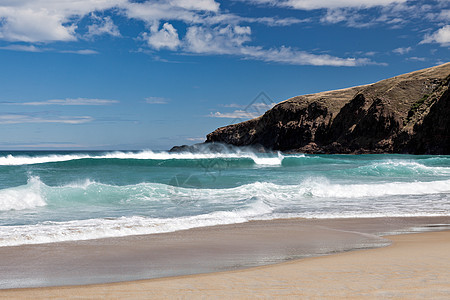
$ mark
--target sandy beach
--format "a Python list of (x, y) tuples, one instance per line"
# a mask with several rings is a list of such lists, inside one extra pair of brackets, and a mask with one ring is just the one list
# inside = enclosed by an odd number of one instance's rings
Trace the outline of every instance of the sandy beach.
[[(285, 262), (264, 266), (212, 273), (102, 284), (20, 289), (4, 289), (0, 291), (0, 299), (20, 298), (24, 299), (39, 298), (106, 298), (110, 299), (135, 298), (226, 298), (230, 299), (243, 298), (288, 298), (292, 297), (315, 298), (407, 298), (448, 299), (450, 295), (450, 231), (441, 231), (385, 236), (382, 240), (394, 241), (391, 245), (382, 248), (359, 250), (311, 258), (295, 259)], [(279, 255), (280, 243), (289, 248), (294, 246), (295, 242), (285, 243), (296, 235), (311, 236), (317, 234), (321, 237), (332, 238), (327, 229), (333, 224), (336, 238), (333, 243), (343, 238), (344, 243), (361, 243), (360, 234), (355, 241), (351, 228), (358, 225), (366, 232), (378, 232), (383, 229), (399, 230), (399, 226), (423, 223), (428, 220), (430, 229), (437, 228), (435, 224), (447, 224), (448, 218), (414, 218), (386, 220), (382, 219), (354, 220), (313, 220), (301, 222), (305, 227), (287, 232), (287, 238), (276, 239), (280, 234), (269, 237), (270, 243), (259, 243), (255, 249), (249, 249), (246, 243), (240, 251), (232, 250), (235, 245), (233, 241), (240, 243), (256, 232), (264, 232), (263, 237), (267, 239), (270, 232), (278, 232), (282, 228), (296, 228), (299, 220), (279, 220), (249, 224), (198, 229), (184, 232), (185, 239), (192, 243), (190, 236), (203, 236), (195, 253), (199, 253), (210, 264), (215, 259), (223, 262), (226, 253), (231, 251), (231, 257), (244, 253), (243, 260), (255, 255), (255, 250), (258, 246), (262, 252), (258, 255)], [(221, 254), (203, 249), (202, 241), (209, 242), (208, 231), (220, 241), (225, 235), (238, 232), (244, 232), (240, 238), (227, 240), (229, 247)], [(5, 247), (4, 255), (9, 248), (14, 248), (15, 256), (22, 255), (26, 247)], [(120, 239), (113, 242), (120, 247), (111, 248), (118, 252), (125, 251), (120, 245)], [(140, 260), (132, 257), (128, 260), (133, 267)], [(102, 262), (89, 261), (96, 268), (101, 267)], [(184, 259), (195, 261), (195, 255), (188, 255)], [(311, 245), (315, 239), (309, 239), (303, 245)], [(172, 250), (169, 254), (176, 259), (177, 253)], [(69, 253), (72, 257), (82, 247)], [(73, 272), (80, 272), (75, 266), (71, 266)], [(174, 238), (166, 234), (158, 238)], [(362, 236), (371, 237), (371, 233), (363, 233)], [(276, 244), (278, 249), (266, 246)], [(55, 256), (55, 264), (61, 257)], [(139, 257), (139, 248), (134, 253)], [(250, 239), (250, 244), (254, 243), (255, 239)], [(120, 255), (116, 254), (116, 258), (120, 261)], [(7, 273), (3, 267), (1, 274)], [(44, 262), (46, 255), (41, 253)], [(365, 242), (374, 240), (364, 238)], [(306, 251), (318, 251), (311, 248)], [(216, 267), (224, 267), (220, 263)]]

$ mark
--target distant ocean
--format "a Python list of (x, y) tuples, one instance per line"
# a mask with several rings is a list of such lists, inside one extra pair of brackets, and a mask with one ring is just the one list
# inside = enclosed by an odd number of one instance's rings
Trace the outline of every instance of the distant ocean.
[(346, 218), (424, 216), (450, 216), (450, 156), (370, 155), (288, 155), (279, 153), (265, 154), (241, 150), (225, 153), (173, 153), (152, 151), (114, 152), (0, 152), (0, 246), (58, 242), (168, 232), (198, 227), (238, 223), (249, 221), (282, 218)]

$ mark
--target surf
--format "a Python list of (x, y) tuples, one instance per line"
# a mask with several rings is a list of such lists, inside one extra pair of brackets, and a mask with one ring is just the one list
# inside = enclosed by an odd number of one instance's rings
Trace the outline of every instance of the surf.
[(268, 154), (257, 154), (253, 152), (240, 152), (242, 151), (225, 153), (193, 153), (185, 152), (181, 153), (157, 152), (146, 150), (147, 151), (133, 152), (121, 152), (119, 151), (100, 154), (88, 154), (78, 153), (61, 155), (57, 154), (30, 156), (26, 155), (13, 155), (11, 154), (0, 156), (0, 166), (12, 166), (29, 165), (84, 160), (150, 160), (159, 161), (182, 160), (204, 160), (227, 159), (243, 159), (252, 160), (255, 165), (280, 165), (285, 156), (278, 152), (275, 156)]

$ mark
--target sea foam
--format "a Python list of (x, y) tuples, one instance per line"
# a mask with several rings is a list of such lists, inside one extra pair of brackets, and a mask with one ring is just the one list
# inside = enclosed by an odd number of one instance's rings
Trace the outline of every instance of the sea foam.
[[(270, 155), (258, 154), (251, 152), (240, 151), (225, 153), (193, 153), (185, 152), (181, 153), (155, 152), (148, 150), (145, 151), (137, 152), (121, 152), (119, 151), (96, 155), (80, 154), (76, 154), (56, 155), (56, 154), (40, 156), (27, 156), (21, 155), (15, 156), (10, 154), (2, 157), (0, 157), (0, 165), (7, 166), (27, 165), (60, 162), (85, 159), (123, 159), (146, 160), (190, 160), (213, 159), (252, 159), (256, 165), (281, 165), (284, 156), (280, 153), (276, 154), (276, 156)], [(297, 157), (303, 157), (303, 155), (297, 155)]]
[(0, 211), (30, 209), (46, 205), (45, 199), (43, 197), (41, 192), (41, 188), (43, 184), (38, 177), (31, 177), (26, 185), (17, 187), (0, 190)]

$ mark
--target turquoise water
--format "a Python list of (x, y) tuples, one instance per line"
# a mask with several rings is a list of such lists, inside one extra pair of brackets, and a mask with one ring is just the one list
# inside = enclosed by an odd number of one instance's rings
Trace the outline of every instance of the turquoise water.
[(400, 216), (450, 216), (450, 156), (370, 155), (316, 155), (258, 154), (248, 151), (236, 150), (225, 153), (173, 153), (148, 151), (130, 152), (0, 152), (0, 246), (40, 243), (167, 232), (197, 227), (245, 222), (250, 220), (299, 217), (306, 218), (330, 218)]

